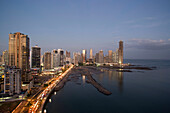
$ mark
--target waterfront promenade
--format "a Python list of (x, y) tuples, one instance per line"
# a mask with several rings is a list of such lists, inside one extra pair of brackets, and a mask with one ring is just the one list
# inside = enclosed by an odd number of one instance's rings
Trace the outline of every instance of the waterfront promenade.
[(65, 76), (69, 73), (74, 66), (72, 65), (70, 65), (70, 69), (69, 67), (66, 71), (56, 78), (53, 78), (48, 81), (48, 83), (51, 83), (46, 87), (44, 89), (44, 84), (39, 87), (39, 90), (38, 88), (37, 93), (30, 98), (28, 98), (23, 101), (14, 109), (12, 113), (16, 113), (21, 112), (26, 113), (30, 112), (28, 113), (37, 113), (42, 112), (42, 110), (47, 98), (49, 95), (53, 90), (56, 86), (57, 85), (61, 82), (59, 81), (62, 81)]
[(74, 66), (75, 65), (71, 65), (69, 68), (69, 69), (66, 70), (63, 74), (56, 78), (55, 79), (49, 86), (45, 88), (46, 89), (42, 91), (39, 95), (40, 96), (37, 96), (36, 100), (32, 105), (29, 110), (29, 113), (38, 113), (45, 112), (43, 110), (45, 102), (47, 101), (48, 97), (54, 89), (56, 86), (57, 85), (61, 82), (59, 81), (62, 81), (65, 76), (69, 73)]

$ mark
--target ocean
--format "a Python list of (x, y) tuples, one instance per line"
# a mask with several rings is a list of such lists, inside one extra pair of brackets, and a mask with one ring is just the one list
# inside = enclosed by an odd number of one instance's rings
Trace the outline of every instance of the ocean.
[(130, 63), (136, 65), (151, 67), (157, 67), (153, 70), (139, 70), (133, 69), (132, 72), (119, 72), (112, 70), (103, 70), (97, 71), (92, 73), (93, 78), (105, 88), (113, 93), (107, 96), (99, 92), (93, 85), (86, 83), (86, 76), (75, 75), (80, 77), (77, 79), (73, 79), (74, 73), (68, 78), (72, 80), (68, 81), (62, 89), (51, 96), (51, 102), (48, 102), (45, 107), (48, 113), (170, 113), (170, 60), (135, 60), (125, 59), (123, 63)]

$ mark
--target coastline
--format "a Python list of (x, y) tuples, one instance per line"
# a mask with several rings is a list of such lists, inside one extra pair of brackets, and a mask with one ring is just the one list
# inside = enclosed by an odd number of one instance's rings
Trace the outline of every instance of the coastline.
[(75, 72), (72, 73), (79, 74), (77, 73), (81, 74), (82, 77), (83, 75), (87, 77), (86, 83), (89, 83), (93, 85), (99, 92), (104, 94), (105, 95), (111, 95), (112, 93), (108, 90), (105, 88), (94, 79), (91, 74), (88, 68), (89, 67), (83, 66), (79, 66), (81, 67), (76, 67), (75, 70), (71, 70)]

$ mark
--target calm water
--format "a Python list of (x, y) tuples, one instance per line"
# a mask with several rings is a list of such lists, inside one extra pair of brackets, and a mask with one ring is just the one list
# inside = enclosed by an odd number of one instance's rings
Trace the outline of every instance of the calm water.
[[(152, 66), (157, 66), (156, 70), (143, 71), (133, 70), (133, 72), (117, 72), (113, 71), (95, 72), (94, 71), (93, 76), (96, 80), (98, 82), (107, 89), (112, 92), (112, 95), (108, 96), (102, 94), (102, 93), (98, 92), (96, 88), (94, 88), (91, 84), (87, 84), (85, 81), (86, 78), (80, 76), (79, 79), (72, 79), (71, 81), (67, 82), (63, 89), (59, 90), (56, 95), (52, 95), (51, 98), (52, 102), (46, 104), (47, 113), (170, 113), (170, 61), (166, 60), (125, 60), (126, 63), (130, 63), (139, 65)], [(72, 76), (76, 76), (71, 74), (70, 79)]]

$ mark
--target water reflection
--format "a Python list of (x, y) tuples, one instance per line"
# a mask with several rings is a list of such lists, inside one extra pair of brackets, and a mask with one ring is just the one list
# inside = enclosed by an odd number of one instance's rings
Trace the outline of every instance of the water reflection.
[(121, 93), (123, 90), (123, 72), (118, 72), (115, 70), (110, 70), (108, 71), (109, 81), (113, 81), (114, 80), (118, 82), (118, 86)]
[(85, 75), (82, 76), (83, 84), (85, 84)]
[(102, 81), (104, 76), (103, 72), (102, 74), (101, 72), (99, 75), (99, 80)]

